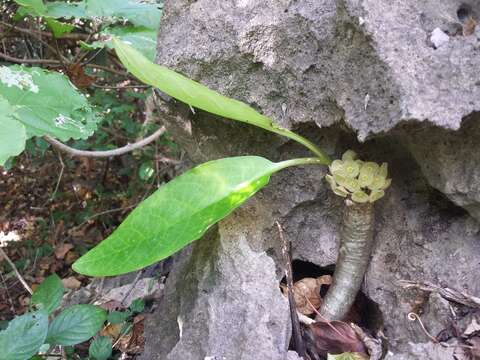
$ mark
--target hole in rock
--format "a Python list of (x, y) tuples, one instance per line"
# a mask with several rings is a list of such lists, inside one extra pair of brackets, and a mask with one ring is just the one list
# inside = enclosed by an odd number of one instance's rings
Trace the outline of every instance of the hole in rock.
[(472, 9), (470, 5), (466, 4), (461, 4), (457, 11), (457, 16), (460, 22), (465, 22), (471, 15), (472, 17)]
[[(374, 334), (383, 327), (383, 317), (378, 305), (361, 292), (359, 293), (347, 319), (344, 320), (347, 322), (353, 322), (360, 326), (369, 330), (373, 334)], [(334, 264), (322, 267), (310, 262), (299, 260), (293, 260), (292, 264), (293, 274), (293, 279), (294, 283), (305, 278), (317, 278), (324, 275), (333, 275), (335, 268)], [(323, 298), (328, 291), (328, 285), (322, 285), (320, 289), (320, 296)], [(281, 285), (286, 284), (286, 279), (284, 276), (281, 281)], [(309, 316), (314, 318), (315, 314)]]

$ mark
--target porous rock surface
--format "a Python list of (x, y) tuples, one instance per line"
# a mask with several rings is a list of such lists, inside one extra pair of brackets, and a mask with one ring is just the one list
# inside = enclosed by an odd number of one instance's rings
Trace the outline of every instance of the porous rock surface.
[[(447, 301), (403, 288), (398, 280), (426, 281), (455, 288), (479, 296), (480, 214), (480, 30), (463, 37), (457, 10), (465, 7), (475, 19), (480, 13), (478, 1), (436, 0), (417, 1), (363, 0), (196, 0), (167, 0), (159, 34), (157, 62), (169, 66), (224, 94), (249, 103), (285, 127), (297, 130), (335, 156), (352, 147), (363, 158), (389, 162), (394, 184), (377, 207), (376, 245), (363, 287), (364, 294), (378, 305), (378, 314), (386, 341), (386, 359), (452, 359), (452, 350), (430, 343), (417, 322), (408, 321), (407, 313), (421, 310), (425, 325), (435, 335), (453, 322)], [(207, 236), (179, 254), (167, 281), (164, 298), (147, 323), (144, 359), (227, 360), (272, 359), (295, 359), (296, 355), (287, 351), (291, 329), (287, 303), (277, 287), (283, 275), (277, 221), (285, 228), (285, 236), (292, 241), (294, 258), (325, 266), (335, 263), (343, 201), (329, 192), (322, 179), (326, 169), (318, 166), (288, 169), (272, 177), (270, 185), (216, 227)], [(159, 115), (194, 163), (232, 155), (257, 154), (276, 160), (309, 155), (302, 147), (255, 128), (219, 119), (171, 101), (158, 100)], [(450, 37), (437, 48), (430, 42), (432, 31), (438, 28)]]

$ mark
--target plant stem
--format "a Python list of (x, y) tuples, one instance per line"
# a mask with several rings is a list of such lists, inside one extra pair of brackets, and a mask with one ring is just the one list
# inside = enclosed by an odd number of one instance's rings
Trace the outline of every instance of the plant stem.
[(374, 207), (372, 203), (357, 204), (347, 200), (344, 211), (343, 220), (341, 231), (341, 242), (335, 271), (332, 284), (320, 308), (320, 314), (324, 317), (331, 321), (336, 320), (342, 320), (350, 309), (361, 286), (369, 261), (373, 244), (374, 216)]
[(279, 163), (277, 163), (278, 168), (279, 167), (276, 171), (289, 167), (293, 166), (306, 165), (328, 165), (325, 160), (320, 158), (314, 157), (309, 157), (307, 158), (300, 158), (283, 161)]
[(305, 138), (289, 130), (280, 127), (276, 127), (273, 129), (267, 129), (273, 131), (278, 134), (284, 136), (293, 140), (303, 145), (313, 152), (321, 160), (323, 165), (328, 165), (332, 162), (328, 155), (327, 155), (320, 149), (314, 144)]

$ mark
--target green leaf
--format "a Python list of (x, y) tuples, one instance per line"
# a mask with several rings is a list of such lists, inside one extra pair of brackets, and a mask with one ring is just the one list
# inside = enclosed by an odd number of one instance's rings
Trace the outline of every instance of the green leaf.
[(27, 137), (25, 126), (14, 117), (14, 110), (4, 98), (0, 96), (0, 166), (3, 166), (10, 157), (18, 155), (24, 150)]
[(330, 159), (312, 143), (300, 136), (275, 124), (271, 119), (261, 114), (246, 104), (237, 100), (226, 97), (213, 90), (178, 73), (163, 66), (155, 64), (149, 60), (138, 51), (115, 37), (112, 41), (118, 56), (125, 67), (130, 72), (140, 80), (159, 89), (163, 92), (193, 107), (230, 119), (254, 125), (261, 128), (290, 138), (300, 143), (308, 148), (313, 152), (326, 164), (330, 164)]
[(107, 337), (103, 336), (99, 336), (90, 343), (89, 350), (89, 357), (93, 360), (107, 360), (111, 356), (112, 352), (112, 344), (111, 340)]
[(56, 18), (64, 18), (68, 19), (73, 18), (86, 18), (87, 16), (84, 2), (78, 2), (68, 3), (61, 1), (57, 1), (53, 2), (48, 2), (46, 5), (47, 9), (46, 13), (51, 17)]
[(92, 17), (98, 17), (115, 18), (119, 20), (125, 19), (134, 25), (147, 27), (151, 29), (158, 30), (162, 13), (161, 6), (150, 2), (139, 0), (85, 0), (85, 4), (87, 16)]
[(110, 313), (109, 312), (107, 319), (108, 322), (112, 324), (119, 324), (125, 322), (131, 314), (131, 312), (129, 311), (122, 312), (118, 311), (114, 311)]
[(382, 198), (385, 194), (384, 190), (374, 190), (370, 193), (369, 198), (369, 202), (373, 203), (374, 202)]
[(16, 3), (24, 7), (29, 11), (33, 12), (36, 15), (40, 16), (44, 15), (47, 10), (47, 9), (42, 0), (14, 0)]
[(139, 298), (134, 300), (129, 307), (130, 311), (134, 313), (140, 313), (144, 310), (145, 306), (145, 304), (144, 300)]
[(84, 96), (78, 92), (65, 75), (55, 72), (47, 71), (40, 68), (14, 65), (9, 67), (0, 66), (0, 93), (11, 105), (16, 107), (16, 117), (25, 125), (28, 137), (48, 135), (66, 141), (71, 138), (76, 139), (85, 139), (94, 133), (98, 119)]
[(138, 175), (141, 180), (147, 181), (154, 175), (155, 171), (155, 170), (153, 167), (153, 163), (150, 161), (146, 162), (143, 162), (140, 167), (138, 171)]
[(52, 32), (55, 38), (56, 37), (57, 38), (62, 36), (62, 35), (66, 33), (70, 33), (75, 27), (74, 25), (58, 21), (53, 18), (47, 17), (45, 20), (47, 24), (47, 25)]
[(75, 305), (68, 308), (59, 314), (51, 323), (49, 327), (46, 342), (52, 345), (61, 345), (65, 346), (77, 344), (87, 340), (97, 333), (102, 327), (107, 317), (105, 310), (93, 305)]
[(207, 162), (192, 169), (163, 186), (139, 205), (109, 237), (73, 264), (74, 271), (87, 275), (100, 276), (118, 275), (139, 269), (154, 263), (171, 255), (191, 242), (200, 238), (210, 226), (222, 219), (268, 183), (271, 174), (289, 165), (291, 162), (273, 163), (266, 159), (254, 156), (228, 158)]
[(40, 307), (46, 311), (49, 315), (59, 306), (64, 292), (64, 288), (63, 284), (61, 280), (56, 274), (52, 274), (43, 281), (37, 288), (33, 294), (31, 299), (31, 303)]
[(156, 52), (157, 34), (157, 30), (142, 27), (126, 26), (112, 26), (101, 31), (99, 34), (101, 40), (95, 42), (89, 45), (96, 47), (106, 46), (113, 49), (112, 38), (115, 37), (130, 45), (151, 61), (154, 60)]
[(365, 203), (369, 201), (369, 195), (368, 195), (363, 191), (360, 190), (353, 193), (351, 197), (353, 201), (357, 202), (358, 203)]
[(13, 319), (6, 330), (0, 332), (0, 360), (23, 360), (28, 359), (37, 353), (44, 342), (47, 334), (48, 326), (48, 316), (46, 312), (42, 311), (24, 314)]
[(343, 353), (336, 355), (328, 354), (327, 360), (366, 360), (369, 358), (365, 355), (360, 353)]

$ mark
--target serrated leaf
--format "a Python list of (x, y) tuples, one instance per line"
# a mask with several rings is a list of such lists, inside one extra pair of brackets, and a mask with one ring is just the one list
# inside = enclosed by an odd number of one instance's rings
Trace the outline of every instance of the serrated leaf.
[(63, 296), (64, 291), (64, 287), (62, 281), (56, 274), (52, 274), (43, 281), (35, 290), (33, 294), (31, 299), (31, 303), (38, 306), (46, 311), (49, 315), (59, 306)]
[(111, 356), (112, 352), (112, 344), (111, 340), (107, 337), (103, 336), (99, 336), (92, 341), (89, 347), (89, 357), (93, 360), (107, 360)]
[(159, 89), (163, 92), (185, 103), (190, 106), (230, 119), (254, 125), (261, 128), (290, 138), (304, 145), (317, 155), (325, 164), (330, 164), (330, 159), (312, 143), (306, 139), (286, 129), (282, 128), (276, 124), (269, 118), (261, 114), (246, 104), (240, 101), (226, 97), (211, 89), (176, 72), (165, 67), (152, 62), (132, 47), (116, 38), (113, 38), (112, 43), (118, 56), (125, 67), (136, 77), (143, 82)]
[(0, 166), (3, 166), (10, 157), (18, 155), (24, 150), (27, 137), (25, 126), (15, 118), (14, 110), (7, 101), (0, 96)]
[(83, 304), (81, 305), (74, 305), (61, 312), (51, 323), (49, 327), (46, 342), (52, 345), (61, 345), (65, 346), (77, 344), (87, 340), (96, 334), (102, 327), (107, 317), (106, 311), (96, 306)]
[(37, 312), (24, 314), (13, 319), (6, 330), (0, 332), (0, 360), (26, 360), (36, 354), (44, 342), (47, 334), (48, 326), (48, 314), (44, 311), (39, 311)]
[(271, 174), (283, 168), (287, 162), (281, 163), (273, 163), (266, 159), (254, 156), (228, 158), (207, 162), (192, 169), (163, 186), (139, 205), (109, 237), (74, 263), (74, 270), (83, 274), (95, 276), (105, 276), (122, 274), (142, 268), (169, 256), (203, 235), (209, 227), (225, 217), (268, 183)]
[(0, 66), (0, 93), (11, 105), (16, 107), (16, 117), (25, 125), (28, 137), (49, 135), (64, 141), (71, 139), (85, 139), (92, 135), (96, 128), (97, 118), (85, 97), (77, 91), (65, 75), (39, 68), (15, 65), (10, 67)]

